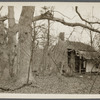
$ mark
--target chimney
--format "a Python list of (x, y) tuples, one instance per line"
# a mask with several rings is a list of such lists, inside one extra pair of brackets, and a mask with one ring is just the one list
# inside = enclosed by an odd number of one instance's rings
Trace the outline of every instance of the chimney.
[(60, 40), (64, 41), (64, 32), (60, 32), (59, 37)]

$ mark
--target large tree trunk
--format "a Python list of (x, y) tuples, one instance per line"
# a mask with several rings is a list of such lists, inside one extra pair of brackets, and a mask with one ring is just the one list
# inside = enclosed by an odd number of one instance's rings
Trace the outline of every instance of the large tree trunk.
[(9, 63), (9, 72), (11, 77), (14, 77), (15, 73), (14, 71), (15, 67), (14, 69), (15, 66), (14, 63), (16, 52), (16, 35), (14, 34), (16, 34), (15, 30), (12, 29), (15, 27), (14, 11), (14, 7), (12, 6), (8, 6), (8, 28), (9, 26), (8, 33), (8, 49)]
[[(14, 74), (13, 73), (14, 56), (15, 48), (15, 42), (16, 42), (14, 34), (15, 34), (13, 30), (12, 32), (13, 27), (15, 26), (14, 11), (14, 7), (13, 6), (9, 6), (8, 9), (8, 27), (9, 25), (8, 34), (8, 44), (6, 43), (7, 41), (6, 40), (6, 36), (4, 26), (2, 21), (1, 20), (0, 31), (0, 44), (2, 44), (0, 47), (2, 48), (0, 48), (2, 52), (1, 58), (2, 56), (2, 60), (0, 60), (1, 64), (1, 70), (2, 74), (1, 75), (3, 80), (4, 80), (10, 77), (11, 75), (11, 78)], [(9, 65), (9, 69), (8, 67)]]
[(44, 75), (46, 71), (47, 73), (45, 74), (49, 73), (48, 70), (49, 68), (50, 70), (49, 65), (49, 63), (48, 50), (50, 43), (50, 20), (48, 20), (48, 30), (47, 35), (46, 39), (47, 37), (47, 42), (45, 46), (44, 45), (43, 56), (43, 73)]
[[(4, 26), (4, 22), (0, 21), (0, 81), (1, 79), (4, 80), (8, 79), (9, 75), (8, 70), (5, 69), (8, 69), (8, 60), (7, 49), (6, 40), (6, 36)], [(0, 82), (1, 84), (1, 80)]]
[(36, 7), (30, 6), (23, 6), (22, 9), (22, 11), (19, 22), (19, 49), (20, 47), (19, 54), (20, 52), (19, 56), (19, 60), (20, 58), (19, 63), (19, 71), (18, 78), (19, 82), (21, 82), (23, 84), (30, 82), (32, 82), (33, 78), (32, 73), (32, 68), (29, 68), (30, 66), (31, 53), (32, 43), (32, 29), (31, 24), (32, 26), (32, 20), (35, 8)]

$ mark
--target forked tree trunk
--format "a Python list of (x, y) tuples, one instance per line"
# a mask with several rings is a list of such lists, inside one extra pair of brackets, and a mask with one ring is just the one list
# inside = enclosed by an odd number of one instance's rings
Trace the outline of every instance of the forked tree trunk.
[[(24, 6), (22, 7), (22, 11), (19, 21), (19, 49), (20, 47), (19, 54), (20, 52), (19, 57), (19, 70), (18, 79), (21, 83), (25, 84), (23, 83), (27, 83), (27, 79), (29, 83), (30, 82), (33, 80), (34, 80), (32, 74), (32, 68), (29, 68), (30, 64), (31, 53), (32, 43), (32, 29), (31, 25), (32, 25), (33, 14), (34, 14), (35, 7), (31, 6)], [(28, 77), (28, 73), (29, 71), (29, 75)]]

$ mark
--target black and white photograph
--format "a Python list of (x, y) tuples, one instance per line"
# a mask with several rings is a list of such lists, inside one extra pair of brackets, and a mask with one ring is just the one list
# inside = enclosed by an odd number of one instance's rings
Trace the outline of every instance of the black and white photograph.
[(28, 3), (16, 2), (11, 3), (9, 2), (0, 2), (0, 94), (40, 94), (42, 95), (51, 94), (100, 94), (100, 3), (79, 3), (57, 2), (26, 2)]

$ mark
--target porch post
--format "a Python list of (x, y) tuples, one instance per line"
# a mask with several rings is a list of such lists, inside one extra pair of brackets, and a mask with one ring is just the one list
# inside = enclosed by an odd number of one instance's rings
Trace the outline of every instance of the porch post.
[(81, 61), (82, 63), (81, 59), (81, 55), (80, 57), (80, 61), (79, 70), (79, 74), (81, 74)]

